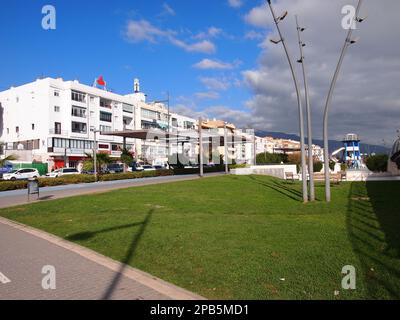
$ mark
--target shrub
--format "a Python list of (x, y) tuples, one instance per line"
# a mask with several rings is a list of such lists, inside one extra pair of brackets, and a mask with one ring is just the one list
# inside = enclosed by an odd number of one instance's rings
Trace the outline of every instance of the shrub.
[(386, 172), (387, 170), (388, 161), (389, 157), (385, 154), (377, 154), (379, 155), (375, 155), (367, 157), (366, 164), (369, 170), (373, 171), (374, 172)]
[(0, 181), (0, 191), (8, 191), (12, 190), (23, 189), (27, 188), (27, 181)]
[(120, 173), (103, 175), (99, 176), (99, 181), (107, 181), (120, 180), (124, 180), (142, 178), (150, 177), (165, 176), (173, 175), (173, 172), (170, 170), (158, 170), (154, 171), (148, 171), (136, 172)]
[(341, 165), (341, 171), (346, 171), (347, 169), (347, 165), (343, 163)]
[[(176, 175), (199, 174), (199, 168), (188, 168), (184, 169), (180, 168), (175, 168), (177, 169), (173, 169), (173, 174)], [(215, 165), (217, 166), (209, 167), (205, 167), (204, 169), (204, 173), (222, 172), (225, 170), (225, 166), (223, 165)]]
[(314, 161), (313, 167), (313, 171), (316, 173), (321, 172), (321, 171), (323, 167), (323, 163), (319, 161), (315, 162)]
[(247, 164), (230, 164), (229, 167), (229, 169), (233, 169), (246, 168), (247, 166)]
[(257, 164), (275, 164), (286, 163), (288, 160), (288, 156), (284, 154), (277, 154), (265, 153), (261, 153), (256, 156)]
[[(80, 175), (72, 175), (64, 176), (57, 178), (39, 178), (39, 187), (47, 187), (72, 184), (91, 183), (95, 182), (95, 175), (78, 174)], [(158, 170), (156, 171), (149, 171), (126, 173), (122, 173), (101, 175), (97, 176), (99, 181), (106, 181), (121, 180), (143, 178), (150, 177), (163, 176), (167, 176), (175, 174), (172, 170)], [(27, 188), (27, 181), (0, 181), (0, 191), (7, 191), (12, 190), (23, 189)]]
[(329, 166), (330, 170), (334, 171), (336, 163), (334, 161), (330, 161), (329, 164)]

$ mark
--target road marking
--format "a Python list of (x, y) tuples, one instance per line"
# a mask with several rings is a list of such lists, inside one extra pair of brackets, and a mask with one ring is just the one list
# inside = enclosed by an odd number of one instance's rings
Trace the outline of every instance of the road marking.
[(11, 281), (11, 280), (7, 278), (4, 274), (0, 272), (0, 283), (5, 284), (10, 283)]

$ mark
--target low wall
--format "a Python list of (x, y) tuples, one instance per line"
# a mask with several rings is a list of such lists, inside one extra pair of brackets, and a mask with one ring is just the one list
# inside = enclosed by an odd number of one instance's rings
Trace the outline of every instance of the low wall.
[(285, 173), (290, 172), (288, 173), (293, 173), (294, 176), (298, 175), (297, 174), (297, 170), (296, 165), (262, 165), (258, 166), (252, 166), (248, 168), (244, 168), (234, 169), (231, 170), (231, 174), (238, 175), (250, 175), (254, 174), (259, 175), (266, 175), (276, 177), (281, 179), (285, 179)]

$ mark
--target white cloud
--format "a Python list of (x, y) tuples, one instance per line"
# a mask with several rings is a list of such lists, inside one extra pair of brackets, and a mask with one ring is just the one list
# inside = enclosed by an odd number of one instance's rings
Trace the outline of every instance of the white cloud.
[(249, 24), (258, 27), (268, 27), (272, 25), (269, 17), (270, 13), (266, 3), (262, 5), (251, 9), (250, 12), (245, 15), (245, 21)]
[(208, 54), (216, 53), (216, 46), (212, 42), (208, 40), (204, 40), (192, 43), (186, 42), (177, 38), (177, 32), (170, 30), (163, 30), (153, 25), (146, 20), (141, 20), (137, 21), (133, 20), (129, 20), (127, 24), (126, 28), (124, 32), (125, 39), (129, 42), (136, 43), (147, 41), (152, 43), (156, 43), (160, 40), (167, 40), (172, 44), (178, 47), (183, 49), (188, 52), (196, 52)]
[(176, 14), (174, 10), (171, 6), (166, 3), (163, 3), (163, 13), (162, 11), (161, 15), (166, 15), (175, 16)]
[[(354, 31), (354, 37), (360, 36), (360, 41), (355, 45), (350, 47), (344, 62), (334, 95), (330, 112), (330, 126), (329, 130), (331, 138), (340, 139), (348, 132), (357, 132), (365, 142), (381, 143), (383, 139), (390, 142), (396, 137), (400, 116), (398, 88), (395, 84), (400, 82), (400, 44), (393, 40), (398, 38), (398, 32), (400, 25), (397, 15), (400, 10), (400, 2), (395, 0), (365, 1), (361, 10), (361, 15), (369, 14), (367, 20)], [(341, 25), (342, 16), (341, 9), (344, 5), (350, 4), (348, 0), (325, 1), (315, 0), (281, 0), (273, 4), (278, 15), (288, 9), (289, 15), (280, 25), (294, 61), (298, 59), (298, 52), (296, 28), (293, 13), (299, 14), (300, 21), (307, 29), (303, 35), (307, 45), (305, 51), (311, 97), (311, 105), (313, 113), (313, 130), (316, 138), (322, 138), (322, 118), (326, 97), (346, 34)], [(246, 104), (257, 128), (294, 133), (298, 133), (298, 124), (297, 103), (292, 80), (282, 46), (269, 43), (268, 38), (276, 36), (276, 32), (271, 15), (266, 4), (250, 10), (244, 19), (248, 24), (265, 29), (268, 33), (262, 42), (261, 51), (257, 67), (243, 72), (243, 79), (254, 95)], [(296, 64), (296, 70), (300, 84), (302, 84), (301, 69), (300, 65)]]
[(228, 90), (231, 86), (231, 84), (227, 79), (223, 78), (204, 77), (200, 77), (199, 79), (202, 84), (208, 89), (211, 90), (220, 91), (224, 91)]
[(234, 8), (240, 8), (243, 4), (243, 0), (228, 0), (229, 7), (230, 6)]
[(215, 38), (222, 34), (223, 34), (223, 30), (219, 28), (215, 27), (209, 27), (207, 30), (199, 33), (192, 38), (197, 39), (208, 39)]
[(129, 20), (127, 24), (125, 31), (125, 38), (130, 42), (136, 43), (144, 41), (148, 41), (154, 43), (156, 42), (157, 38), (164, 37), (169, 37), (172, 33), (169, 31), (164, 31), (154, 26), (149, 22), (145, 20), (141, 20), (137, 21), (133, 20)]
[(195, 96), (199, 99), (208, 99), (213, 100), (218, 99), (220, 98), (220, 94), (216, 92), (210, 91), (208, 92), (199, 92), (195, 93)]
[(208, 59), (204, 59), (192, 66), (198, 69), (218, 69), (222, 70), (233, 69), (234, 67), (234, 65), (230, 63), (227, 63), (216, 60)]
[(264, 38), (266, 36), (263, 33), (255, 31), (256, 30), (252, 30), (248, 32), (245, 35), (245, 39), (254, 40), (260, 40)]

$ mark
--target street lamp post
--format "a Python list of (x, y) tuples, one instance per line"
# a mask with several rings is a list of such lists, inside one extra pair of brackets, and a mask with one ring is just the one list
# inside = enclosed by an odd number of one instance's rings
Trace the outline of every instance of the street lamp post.
[[(331, 200), (330, 179), (329, 154), (328, 125), (328, 121), (329, 109), (332, 99), (332, 97), (342, 64), (349, 45), (353, 44), (357, 41), (351, 39), (353, 31), (352, 26), (350, 26), (348, 31), (344, 45), (342, 49), (340, 57), (331, 83), (326, 102), (324, 115), (323, 128), (324, 152), (324, 160), (325, 182), (325, 191), (326, 201), (330, 202)], [(364, 19), (358, 18), (360, 9), (361, 8), (362, 0), (358, 0), (358, 4), (356, 10), (354, 20), (361, 23)]]
[(200, 177), (202, 177), (204, 176), (203, 159), (203, 145), (202, 126), (202, 119), (200, 116), (199, 121), (198, 129), (199, 141), (199, 168), (200, 172), (199, 173)]
[(312, 127), (311, 110), (310, 101), (308, 87), (308, 83), (306, 75), (306, 71), (305, 58), (303, 48), (305, 45), (301, 38), (301, 33), (306, 29), (300, 27), (298, 21), (298, 17), (296, 14), (296, 22), (300, 53), (300, 58), (298, 61), (302, 66), (303, 77), (305, 93), (306, 109), (307, 118), (308, 138), (308, 164), (309, 182), (310, 180), (309, 187), (309, 193), (310, 201), (315, 201), (314, 173), (313, 166), (313, 150)]
[(100, 130), (93, 129), (94, 137), (93, 153), (94, 167), (94, 172), (95, 182), (97, 182), (98, 178), (97, 180), (98, 175), (97, 168), (97, 133), (101, 132), (100, 131)]
[(225, 169), (225, 173), (228, 174), (229, 172), (228, 155), (228, 137), (227, 128), (227, 124), (228, 123), (224, 122), (224, 155)]
[(303, 201), (304, 203), (308, 202), (307, 177), (305, 150), (304, 141), (304, 125), (302, 105), (301, 101), (301, 97), (298, 83), (296, 75), (294, 70), (292, 61), (287, 47), (279, 26), (279, 22), (281, 22), (287, 15), (286, 11), (281, 17), (276, 17), (276, 16), (271, 3), (271, 0), (267, 0), (275, 24), (279, 34), (280, 39), (278, 41), (274, 40), (270, 40), (275, 44), (282, 43), (289, 65), (292, 75), (296, 91), (297, 97), (299, 117), (300, 137), (301, 155), (302, 177), (302, 185)]

